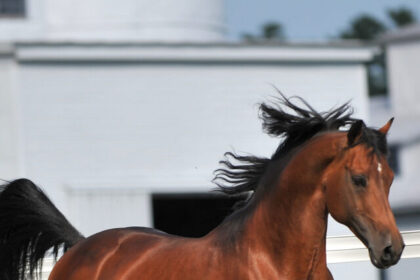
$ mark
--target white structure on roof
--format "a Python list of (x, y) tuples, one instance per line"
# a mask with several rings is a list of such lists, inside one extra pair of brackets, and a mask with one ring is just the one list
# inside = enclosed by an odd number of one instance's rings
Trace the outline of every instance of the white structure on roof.
[(0, 31), (0, 39), (11, 39), (24, 40), (28, 39), (43, 40), (53, 40), (88, 41), (96, 40), (117, 41), (125, 41), (130, 40), (185, 42), (219, 41), (223, 40), (226, 31), (224, 9), (224, 0), (179, 0), (175, 1), (161, 0), (121, 0), (117, 1), (105, 0), (92, 0), (88, 1), (78, 0), (69, 1), (61, 0), (26, 0), (26, 16), (11, 19), (7, 21), (2, 20)]

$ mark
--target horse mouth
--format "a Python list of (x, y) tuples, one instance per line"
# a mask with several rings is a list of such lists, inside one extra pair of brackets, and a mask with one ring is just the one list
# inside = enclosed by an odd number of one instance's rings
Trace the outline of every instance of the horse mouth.
[(385, 269), (398, 263), (400, 259), (401, 255), (401, 254), (393, 256), (394, 257), (389, 258), (382, 256), (379, 258), (375, 257), (375, 255), (372, 249), (370, 247), (369, 249), (369, 254), (371, 261), (372, 264), (376, 267), (380, 269)]
[[(400, 259), (403, 250), (405, 246), (402, 242), (402, 250), (398, 253), (393, 250), (391, 246), (387, 247), (379, 252), (379, 251), (375, 250), (375, 243), (371, 241), (368, 237), (370, 232), (359, 222), (354, 222), (350, 228), (366, 247), (368, 249), (371, 262), (374, 266), (380, 269), (385, 269), (391, 266), (396, 264)], [(388, 247), (389, 249), (387, 252)], [(378, 247), (381, 248), (381, 246)]]
[(392, 262), (376, 258), (374, 254), (372, 249), (370, 248), (368, 248), (369, 254), (370, 259), (372, 264), (376, 267), (380, 269), (384, 269), (388, 268), (393, 265), (397, 263), (399, 261)]
[(369, 241), (364, 237), (361, 238), (360, 235), (358, 237), (367, 248), (368, 250), (370, 259), (372, 264), (376, 267), (380, 269), (386, 269), (394, 265), (399, 261), (401, 254), (392, 256), (392, 257), (382, 255), (378, 256), (375, 252), (373, 248), (369, 245)]

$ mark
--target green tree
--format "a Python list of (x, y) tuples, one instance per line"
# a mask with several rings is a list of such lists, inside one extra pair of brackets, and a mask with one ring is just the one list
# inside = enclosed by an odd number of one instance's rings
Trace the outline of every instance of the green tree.
[(401, 8), (392, 9), (388, 10), (387, 13), (388, 17), (392, 20), (393, 24), (397, 27), (402, 27), (411, 24), (415, 23), (417, 21), (415, 16), (413, 12), (409, 9), (404, 7), (399, 7)]
[[(364, 14), (357, 17), (351, 22), (350, 26), (339, 35), (340, 38), (345, 39), (358, 39), (364, 41), (370, 41), (375, 39), (382, 34), (391, 28), (381, 21), (370, 15)], [(386, 94), (387, 90), (386, 69), (384, 53), (377, 56), (367, 65), (368, 73), (368, 78), (369, 94), (370, 96)], [(399, 28), (416, 22), (416, 18), (413, 12), (407, 8), (402, 7), (387, 10), (387, 15), (395, 27)]]
[[(352, 20), (349, 27), (338, 35), (343, 39), (357, 39), (366, 41), (376, 39), (376, 38), (391, 28), (383, 22), (371, 15), (363, 14), (358, 16)], [(411, 24), (415, 23), (417, 20), (412, 10), (404, 7), (389, 9), (387, 12), (387, 16), (391, 21), (394, 26), (398, 28)]]
[(282, 25), (278, 23), (274, 22), (271, 22), (264, 24), (262, 28), (262, 38), (267, 39), (272, 39), (283, 40), (284, 38), (284, 34)]
[(355, 18), (351, 23), (348, 29), (342, 32), (339, 37), (345, 39), (373, 40), (380, 34), (386, 31), (386, 27), (381, 21), (370, 15), (364, 14)]
[(260, 31), (259, 34), (253, 35), (255, 34), (244, 34), (242, 35), (242, 39), (246, 41), (264, 41), (273, 40), (280, 41), (285, 40), (284, 30), (282, 24), (281, 24), (277, 22), (267, 22), (262, 26)]

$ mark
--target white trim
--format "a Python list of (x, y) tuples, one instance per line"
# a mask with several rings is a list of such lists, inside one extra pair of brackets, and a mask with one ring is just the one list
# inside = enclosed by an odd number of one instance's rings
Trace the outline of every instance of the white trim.
[(311, 47), (305, 47), (283, 46), (279, 47), (265, 46), (245, 46), (241, 47), (219, 46), (215, 45), (211, 46), (187, 45), (183, 46), (169, 45), (124, 45), (102, 44), (98, 45), (86, 44), (69, 44), (65, 45), (49, 44), (42, 45), (18, 44), (16, 47), (16, 56), (19, 61), (26, 62), (38, 62), (59, 61), (63, 62), (86, 61), (97, 61), (158, 62), (223, 62), (284, 63), (360, 63), (370, 61), (377, 50), (370, 47), (340, 48), (328, 46), (315, 48)]
[(109, 179), (107, 182), (94, 180), (90, 182), (87, 180), (79, 180), (81, 181), (74, 180), (64, 183), (63, 186), (64, 191), (68, 194), (93, 194), (97, 193), (120, 194), (124, 193), (141, 194), (150, 194), (148, 195), (166, 193), (170, 194), (189, 193), (211, 194), (212, 190), (216, 189), (216, 185), (209, 183), (205, 184), (200, 180), (196, 180), (177, 182), (172, 184), (163, 180), (162, 183), (156, 182), (145, 182), (140, 179), (121, 181)]
[[(356, 262), (357, 261), (370, 261), (368, 251), (359, 239), (354, 236), (339, 236), (337, 237), (327, 237), (327, 262), (330, 263)], [(420, 258), (420, 231), (408, 231), (404, 232), (401, 232), (406, 246), (403, 253), (402, 257), (403, 259), (412, 258)]]

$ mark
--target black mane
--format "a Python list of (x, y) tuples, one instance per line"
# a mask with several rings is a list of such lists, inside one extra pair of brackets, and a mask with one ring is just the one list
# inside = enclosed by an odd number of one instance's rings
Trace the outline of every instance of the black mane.
[[(346, 103), (336, 108), (326, 112), (318, 112), (313, 108), (303, 99), (299, 97), (288, 98), (279, 92), (280, 97), (276, 98), (277, 102), (268, 104), (264, 103), (260, 104), (260, 118), (262, 119), (263, 129), (266, 133), (272, 136), (281, 137), (282, 141), (277, 149), (271, 158), (267, 158), (252, 156), (242, 156), (231, 152), (225, 153), (225, 160), (220, 161), (223, 167), (215, 171), (215, 176), (213, 182), (219, 187), (219, 191), (229, 195), (232, 195), (255, 191), (270, 162), (283, 158), (293, 149), (301, 145), (318, 133), (326, 131), (337, 131), (344, 126), (353, 124), (360, 121), (351, 117), (353, 112), (352, 108)], [(378, 131), (364, 126), (363, 133), (361, 140), (366, 144), (382, 154), (386, 154), (386, 140), (384, 135)], [(291, 98), (298, 100), (303, 106), (298, 106)]]
[[(306, 102), (303, 98), (297, 97), (291, 97), (300, 101), (306, 108), (299, 107), (289, 99), (280, 93), (281, 97), (277, 99), (279, 105), (273, 105), (262, 103), (260, 107), (260, 117), (263, 122), (263, 128), (266, 133), (272, 136), (283, 137), (283, 141), (270, 159), (276, 159), (280, 158), (292, 149), (302, 144), (311, 138), (316, 134), (323, 131), (335, 131), (342, 127), (355, 121), (351, 116), (354, 110), (346, 103), (336, 108), (326, 112), (318, 112)], [(284, 109), (289, 110), (290, 113), (286, 112)]]

